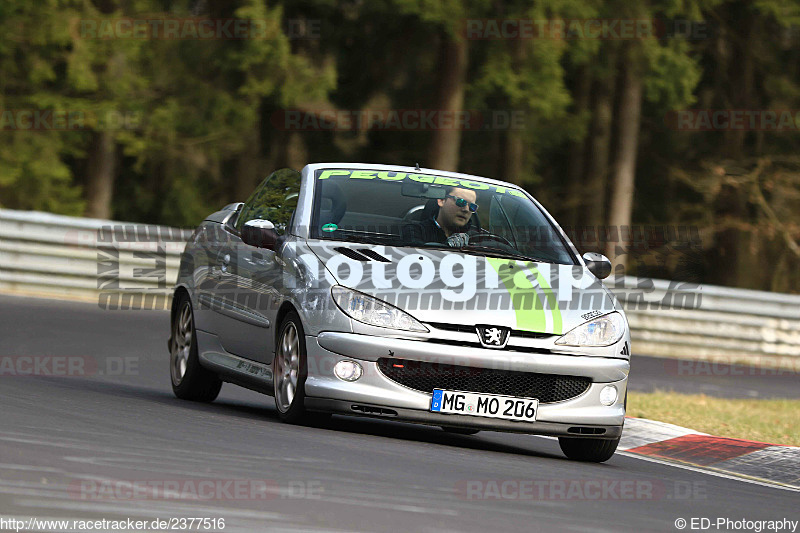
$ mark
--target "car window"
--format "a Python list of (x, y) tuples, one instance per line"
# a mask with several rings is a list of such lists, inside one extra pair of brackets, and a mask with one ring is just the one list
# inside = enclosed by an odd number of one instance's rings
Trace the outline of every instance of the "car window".
[(516, 242), (516, 238), (509, 218), (503, 207), (500, 198), (492, 197), (490, 203), (488, 229), (493, 233), (501, 236), (512, 242)]
[(448, 194), (459, 189), (473, 191), (474, 207), (460, 206), (463, 210), (469, 209), (471, 214), (462, 231), (468, 234), (470, 241), (461, 249), (475, 253), (504, 253), (534, 260), (560, 264), (576, 264), (573, 255), (557, 229), (534, 202), (516, 187), (481, 182), (477, 179), (463, 179), (417, 173), (391, 172), (363, 169), (322, 169), (316, 172), (315, 196), (310, 232), (311, 238), (417, 247), (453, 246), (437, 233), (439, 202), (456, 201)]
[(255, 219), (261, 219), (268, 220), (273, 223), (278, 234), (283, 235), (290, 223), (296, 207), (299, 194), (301, 178), (301, 173), (290, 169), (283, 169), (275, 172), (264, 180), (246, 202), (237, 221), (236, 226), (239, 232), (247, 221)]

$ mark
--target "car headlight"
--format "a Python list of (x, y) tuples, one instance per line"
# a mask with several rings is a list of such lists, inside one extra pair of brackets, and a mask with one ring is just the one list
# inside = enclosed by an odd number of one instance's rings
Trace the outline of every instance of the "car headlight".
[(331, 288), (331, 292), (333, 299), (339, 308), (350, 317), (360, 322), (375, 326), (409, 331), (428, 332), (426, 327), (409, 314), (387, 303), (359, 292), (338, 285)]
[(616, 312), (611, 313), (594, 319), (575, 328), (558, 339), (554, 344), (573, 346), (609, 346), (619, 341), (625, 333), (626, 325), (622, 315)]

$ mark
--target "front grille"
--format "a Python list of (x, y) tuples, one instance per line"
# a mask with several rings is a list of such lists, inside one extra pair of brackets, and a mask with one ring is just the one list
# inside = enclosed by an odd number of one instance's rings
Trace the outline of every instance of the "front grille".
[(554, 337), (556, 335), (546, 333), (525, 331), (521, 330), (511, 330), (511, 336), (514, 337), (530, 338), (537, 339), (542, 339)]
[(472, 333), (476, 333), (476, 329), (475, 326), (471, 326), (459, 324), (454, 324), (434, 322), (429, 322), (429, 324), (435, 328), (448, 331), (452, 331)]
[[(477, 334), (475, 326), (471, 326), (459, 324), (455, 324), (435, 322), (428, 322), (428, 324), (437, 329), (448, 331), (450, 331)], [(512, 329), (510, 332), (510, 338), (521, 338), (544, 339), (553, 337), (555, 335), (548, 333), (526, 331), (522, 330)]]
[(405, 386), (422, 392), (431, 393), (435, 388), (442, 389), (533, 398), (537, 399), (542, 403), (551, 403), (567, 400), (578, 396), (588, 389), (591, 383), (591, 379), (584, 377), (511, 371), (389, 358), (378, 358), (378, 367), (389, 378)]
[[(434, 344), (441, 344), (462, 347), (468, 347), (485, 348), (480, 342), (470, 342), (458, 340), (433, 338), (425, 341)], [(504, 351), (509, 352), (536, 353), (549, 354), (554, 353), (551, 349), (531, 347), (507, 345)]]

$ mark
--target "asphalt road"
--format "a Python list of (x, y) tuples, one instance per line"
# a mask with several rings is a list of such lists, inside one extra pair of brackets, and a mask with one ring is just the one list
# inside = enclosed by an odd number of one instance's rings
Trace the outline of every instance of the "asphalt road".
[[(676, 531), (675, 519), (718, 518), (757, 520), (800, 519), (798, 493), (651, 462), (618, 454), (602, 466), (566, 461), (553, 439), (488, 432), (470, 437), (448, 435), (438, 429), (373, 420), (336, 417), (326, 427), (298, 427), (279, 423), (270, 398), (226, 384), (216, 403), (203, 405), (176, 400), (170, 391), (166, 348), (167, 312), (103, 311), (94, 305), (0, 296), (0, 362), (17, 365), (23, 357), (36, 357), (44, 374), (50, 365), (73, 364), (75, 376), (63, 377), (0, 375), (0, 518), (116, 519), (153, 520), (173, 517), (224, 518), (226, 531), (620, 531)], [(649, 376), (651, 383), (687, 381), (637, 357), (634, 383)], [(764, 381), (736, 375), (736, 380), (760, 392)], [(773, 392), (781, 388), (766, 380)]]
[(680, 360), (644, 356), (633, 354), (631, 364), (629, 389), (641, 392), (652, 392), (656, 390), (673, 391), (688, 394), (705, 394), (709, 396), (725, 398), (756, 398), (760, 399), (779, 398), (800, 399), (800, 360), (793, 368), (773, 369), (740, 363), (730, 364), (702, 361)]

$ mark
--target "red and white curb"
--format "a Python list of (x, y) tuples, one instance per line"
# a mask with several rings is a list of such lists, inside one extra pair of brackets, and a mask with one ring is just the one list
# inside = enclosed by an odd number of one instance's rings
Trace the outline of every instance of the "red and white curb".
[(776, 484), (800, 490), (800, 447), (775, 445), (753, 441), (713, 436), (670, 424), (645, 419), (627, 417), (618, 450), (631, 454), (673, 462), (750, 479)]

